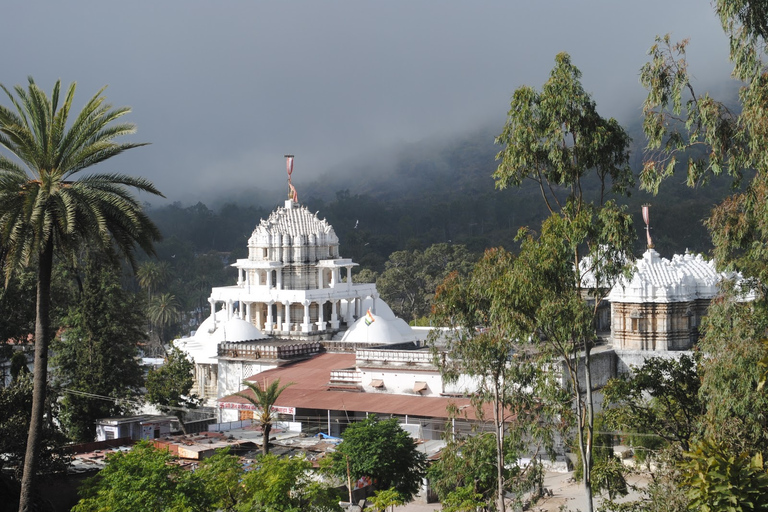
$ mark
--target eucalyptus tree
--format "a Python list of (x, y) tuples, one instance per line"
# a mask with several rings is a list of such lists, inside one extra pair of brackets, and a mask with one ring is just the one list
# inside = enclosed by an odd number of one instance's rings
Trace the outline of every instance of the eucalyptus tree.
[(34, 390), (19, 508), (24, 512), (31, 508), (43, 419), (47, 376), (48, 346), (53, 334), (50, 329), (51, 275), (55, 256), (71, 258), (80, 245), (87, 244), (99, 248), (114, 257), (124, 255), (135, 268), (134, 254), (137, 246), (150, 253), (161, 234), (143, 211), (133, 190), (162, 195), (149, 180), (118, 173), (85, 173), (89, 168), (144, 143), (116, 142), (118, 137), (134, 134), (135, 126), (118, 120), (131, 111), (128, 107), (114, 108), (104, 100), (103, 88), (90, 98), (74, 120), (69, 119), (77, 84), (70, 84), (62, 96), (61, 81), (56, 81), (50, 97), (29, 77), (27, 89), (17, 85), (11, 90), (1, 85), (12, 107), (0, 106), (0, 145), (7, 153), (0, 153), (0, 238), (6, 282), (20, 267), (33, 266), (37, 273), (35, 336)]
[[(768, 358), (768, 345), (762, 342), (768, 328), (768, 154), (768, 113), (765, 106), (768, 101), (768, 63), (765, 58), (768, 41), (768, 3), (764, 0), (718, 0), (713, 2), (716, 14), (730, 40), (730, 58), (733, 64), (732, 77), (738, 81), (738, 99), (724, 102), (699, 89), (686, 57), (687, 48), (696, 41), (673, 42), (669, 35), (658, 37), (649, 51), (649, 62), (641, 69), (641, 82), (648, 91), (643, 110), (647, 144), (641, 186), (655, 194), (665, 179), (682, 170), (689, 186), (698, 186), (717, 176), (729, 177), (734, 187), (733, 194), (714, 207), (705, 223), (712, 237), (715, 261), (719, 270), (738, 271), (744, 279), (736, 286), (723, 286), (723, 296), (710, 305), (699, 346), (703, 354), (700, 396), (706, 408), (705, 435), (714, 444), (724, 443), (733, 454), (761, 452), (763, 458), (768, 457), (768, 420), (763, 413), (768, 396), (759, 386), (762, 375), (760, 361)], [(743, 301), (746, 291), (751, 292), (755, 300)]]
[(493, 422), (493, 464), (495, 471), (492, 478), (480, 478), (477, 472), (470, 472), (472, 457), (477, 455), (482, 444), (449, 443), (448, 451), (463, 451), (471, 447), (473, 453), (457, 456), (465, 461), (461, 473), (473, 475), (465, 481), (457, 481), (447, 461), (433, 474), (440, 477), (437, 488), (455, 487), (444, 497), (454, 499), (453, 493), (468, 485), (472, 486), (472, 492), (493, 498), (497, 512), (506, 510), (506, 495), (510, 492), (522, 500), (523, 490), (530, 488), (535, 471), (531, 462), (522, 465), (519, 460), (530, 457), (533, 446), (542, 452), (553, 445), (554, 432), (549, 426), (557, 424), (556, 416), (569, 411), (563, 406), (562, 390), (554, 385), (551, 372), (546, 372), (531, 338), (535, 325), (531, 311), (533, 306), (524, 293), (522, 284), (513, 270), (515, 259), (512, 254), (500, 248), (488, 250), (467, 278), (453, 272), (437, 290), (433, 318), (440, 325), (449, 326), (450, 330), (439, 333), (442, 340), (432, 340), (439, 367), (446, 382), (457, 384), (463, 376), (469, 376), (476, 387), (471, 394), (473, 405), (478, 416)]
[(257, 408), (256, 421), (262, 426), (263, 436), (263, 441), (262, 450), (264, 455), (269, 454), (269, 437), (273, 423), (273, 415), (272, 408), (283, 391), (294, 383), (290, 383), (280, 386), (280, 380), (276, 379), (263, 387), (257, 382), (243, 381), (243, 383), (252, 393), (243, 392), (235, 394), (246, 399)]
[(497, 188), (522, 185), (523, 181), (532, 180), (538, 186), (543, 201), (550, 213), (538, 232), (524, 231), (520, 236), (524, 243), (514, 266), (531, 305), (530, 314), (536, 330), (545, 341), (542, 346), (564, 365), (576, 409), (576, 434), (583, 465), (583, 480), (589, 511), (593, 510), (591, 476), (594, 417), (591, 375), (591, 350), (596, 340), (594, 318), (612, 283), (622, 271), (634, 237), (630, 216), (610, 197), (629, 193), (634, 186), (634, 179), (629, 164), (629, 137), (615, 119), (605, 119), (598, 114), (595, 103), (580, 83), (581, 73), (565, 52), (556, 56), (554, 69), (540, 91), (528, 86), (519, 87), (513, 94), (506, 124), (496, 142), (504, 147), (496, 157), (500, 162), (494, 176)]

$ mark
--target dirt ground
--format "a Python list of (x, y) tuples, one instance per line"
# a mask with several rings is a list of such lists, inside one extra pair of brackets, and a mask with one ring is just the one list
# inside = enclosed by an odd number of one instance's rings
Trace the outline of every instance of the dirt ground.
[[(534, 512), (559, 512), (562, 506), (567, 507), (563, 510), (573, 511), (586, 509), (583, 488), (580, 483), (573, 481), (573, 472), (565, 473), (549, 472), (545, 474), (544, 487), (552, 491), (553, 496), (547, 496), (539, 501), (529, 509)], [(422, 503), (412, 503), (394, 508), (396, 512), (430, 512), (443, 509), (439, 503), (428, 504)], [(643, 476), (630, 478), (630, 484), (642, 487), (648, 483)], [(632, 499), (637, 498), (637, 492), (631, 494), (625, 499)]]

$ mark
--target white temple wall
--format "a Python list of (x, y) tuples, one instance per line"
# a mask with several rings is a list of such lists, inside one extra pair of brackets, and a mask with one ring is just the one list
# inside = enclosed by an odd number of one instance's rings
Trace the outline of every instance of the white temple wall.
[[(442, 389), (442, 378), (438, 372), (430, 373), (416, 371), (410, 372), (405, 369), (401, 368), (394, 370), (374, 369), (363, 369), (359, 369), (362, 386), (365, 392), (374, 393), (432, 396), (440, 396)], [(426, 387), (420, 392), (414, 391), (416, 383), (425, 383)], [(381, 380), (383, 383), (383, 387), (377, 388), (371, 386), (371, 382)], [(373, 396), (371, 400), (376, 400)]]
[(244, 388), (242, 383), (246, 379), (261, 372), (279, 367), (275, 361), (259, 360), (234, 360), (220, 359), (218, 364), (217, 399), (240, 391)]

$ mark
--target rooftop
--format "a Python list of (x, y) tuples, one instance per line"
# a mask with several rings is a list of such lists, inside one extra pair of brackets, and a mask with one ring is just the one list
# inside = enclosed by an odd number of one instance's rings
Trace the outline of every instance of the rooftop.
[[(457, 407), (472, 406), (469, 398), (429, 397), (417, 395), (403, 395), (342, 391), (329, 389), (330, 375), (331, 371), (354, 367), (356, 363), (356, 354), (342, 354), (324, 353), (312, 359), (265, 371), (247, 379), (249, 381), (268, 382), (279, 378), (282, 384), (294, 382), (284, 390), (275, 404), (278, 406), (320, 410), (343, 410), (385, 415), (407, 415), (416, 417), (449, 418), (448, 407), (452, 404)], [(234, 395), (229, 395), (218, 400), (219, 405), (228, 404), (249, 404), (247, 399)], [(462, 412), (467, 413), (469, 419), (476, 419), (472, 407), (465, 407)], [(252, 393), (247, 389), (246, 394)]]

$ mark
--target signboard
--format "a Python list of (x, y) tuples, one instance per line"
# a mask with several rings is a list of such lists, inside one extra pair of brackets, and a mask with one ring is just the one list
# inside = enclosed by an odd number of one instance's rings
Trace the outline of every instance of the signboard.
[[(250, 403), (240, 403), (222, 402), (218, 404), (220, 409), (250, 410), (258, 410), (257, 407)], [(292, 415), (296, 414), (296, 407), (272, 406), (271, 411), (276, 413)]]

